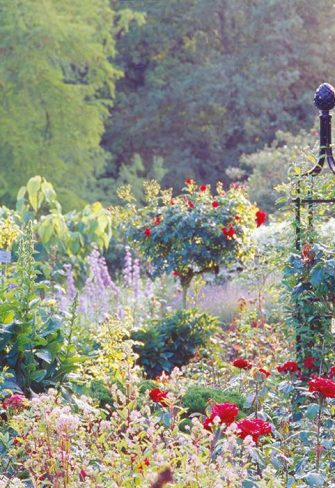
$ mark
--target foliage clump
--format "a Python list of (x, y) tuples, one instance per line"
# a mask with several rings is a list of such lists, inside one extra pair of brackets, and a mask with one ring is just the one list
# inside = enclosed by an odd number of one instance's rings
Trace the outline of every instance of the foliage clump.
[(139, 363), (145, 370), (149, 378), (153, 378), (160, 375), (163, 371), (167, 372), (171, 372), (174, 367), (180, 367), (188, 363), (199, 349), (206, 346), (210, 338), (217, 328), (217, 320), (205, 313), (200, 313), (195, 309), (180, 310), (175, 313), (171, 313), (158, 320), (153, 320), (148, 323), (142, 328), (133, 332), (131, 337), (135, 340), (134, 349), (139, 356)]

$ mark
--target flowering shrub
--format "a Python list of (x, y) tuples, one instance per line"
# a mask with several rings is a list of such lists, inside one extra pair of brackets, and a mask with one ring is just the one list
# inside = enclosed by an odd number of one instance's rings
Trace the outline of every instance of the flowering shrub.
[(219, 182), (217, 186), (216, 195), (212, 195), (209, 185), (198, 186), (193, 180), (186, 180), (185, 193), (173, 198), (171, 192), (163, 191), (156, 185), (148, 185), (147, 199), (148, 203), (146, 207), (137, 210), (132, 204), (131, 209), (134, 215), (128, 233), (130, 239), (134, 241), (149, 264), (148, 271), (152, 277), (173, 273), (179, 278), (184, 291), (184, 305), (186, 302), (186, 293), (194, 276), (207, 272), (217, 273), (222, 263), (226, 267), (235, 265), (238, 260), (244, 259), (251, 250), (250, 234), (253, 229), (265, 221), (265, 214), (259, 215), (259, 210), (248, 201), (242, 188), (233, 185), (226, 193)]

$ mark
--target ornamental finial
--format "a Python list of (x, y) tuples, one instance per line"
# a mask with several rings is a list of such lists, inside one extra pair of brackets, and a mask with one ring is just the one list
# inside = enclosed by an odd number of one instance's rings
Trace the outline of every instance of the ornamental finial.
[(321, 111), (328, 111), (333, 109), (335, 105), (335, 90), (333, 86), (328, 83), (322, 83), (317, 89), (314, 96), (314, 102), (317, 108)]

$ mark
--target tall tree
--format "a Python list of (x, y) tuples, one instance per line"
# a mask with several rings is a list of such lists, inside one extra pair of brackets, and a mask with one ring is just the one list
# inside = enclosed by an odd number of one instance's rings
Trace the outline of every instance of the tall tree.
[(82, 199), (88, 196), (95, 175), (103, 169), (105, 162), (105, 154), (100, 145), (101, 136), (104, 130), (104, 121), (108, 113), (115, 90), (115, 82), (122, 72), (109, 61), (115, 56), (114, 25), (119, 19), (124, 26), (132, 18), (129, 9), (124, 16), (121, 11), (116, 15), (110, 7), (110, 0), (0, 0), (0, 197), (2, 202), (12, 203), (19, 187), (35, 174), (40, 174), (54, 183), (63, 201), (69, 206), (78, 205)]
[(226, 178), (225, 170), (232, 165), (237, 165), (241, 154), (253, 152), (273, 139), (277, 130), (294, 131), (298, 128), (312, 126), (314, 115), (310, 101), (315, 88), (321, 81), (329, 79), (333, 71), (332, 47), (335, 29), (326, 14), (333, 11), (333, 1), (286, 0), (172, 0), (123, 0), (115, 3), (123, 6), (134, 6), (147, 14), (145, 27), (132, 26), (127, 36), (118, 38), (117, 48), (119, 53), (117, 60), (126, 76), (117, 82), (117, 96), (102, 144), (112, 153), (105, 175), (117, 177), (122, 166), (130, 163), (134, 153), (139, 154), (149, 169), (154, 157), (162, 156), (169, 171), (165, 178), (166, 184), (181, 185), (187, 175), (205, 182)]

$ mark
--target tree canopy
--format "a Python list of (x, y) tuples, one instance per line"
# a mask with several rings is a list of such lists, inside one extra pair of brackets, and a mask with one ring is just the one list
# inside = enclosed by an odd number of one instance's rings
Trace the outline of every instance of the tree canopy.
[(129, 164), (134, 153), (139, 153), (149, 170), (154, 157), (163, 156), (168, 172), (163, 182), (181, 187), (186, 176), (194, 177), (199, 181), (212, 183), (217, 179), (226, 179), (225, 169), (238, 165), (241, 153), (252, 153), (272, 141), (277, 130), (295, 131), (301, 127), (313, 126), (314, 113), (311, 104), (314, 89), (332, 73), (333, 63), (331, 53), (334, 30), (325, 13), (333, 11), (333, 1), (327, 0), (315, 3), (307, 0), (237, 0), (233, 2), (226, 0), (171, 0), (139, 1), (123, 0), (122, 6), (133, 6), (146, 13), (146, 24), (140, 27), (133, 25), (127, 35), (119, 38), (117, 44), (118, 56), (116, 60), (126, 75), (117, 82), (117, 97), (108, 122), (103, 144), (112, 156), (105, 175), (116, 177), (123, 165)]

